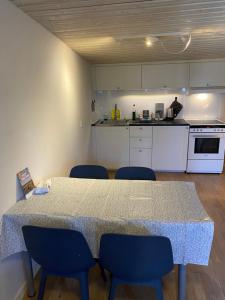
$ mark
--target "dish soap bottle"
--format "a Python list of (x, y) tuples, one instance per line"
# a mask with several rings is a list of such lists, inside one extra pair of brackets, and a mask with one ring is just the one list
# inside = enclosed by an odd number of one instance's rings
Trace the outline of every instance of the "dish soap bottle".
[(113, 109), (111, 114), (112, 120), (120, 120), (120, 111), (117, 107), (117, 104), (115, 104), (115, 108)]

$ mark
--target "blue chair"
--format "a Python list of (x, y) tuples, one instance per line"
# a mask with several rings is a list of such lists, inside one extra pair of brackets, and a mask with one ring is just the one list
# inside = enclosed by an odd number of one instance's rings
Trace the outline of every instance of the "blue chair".
[(80, 165), (73, 167), (70, 172), (70, 177), (76, 178), (80, 178), (97, 179), (107, 179), (109, 178), (107, 169), (105, 167), (96, 165)]
[(99, 261), (102, 267), (111, 273), (111, 286), (109, 296), (109, 300), (113, 300), (115, 296), (116, 287), (122, 284), (147, 285), (156, 288), (157, 300), (163, 300), (162, 277), (173, 270), (173, 257), (171, 244), (169, 238), (158, 236), (138, 236), (114, 234), (104, 234), (101, 239), (100, 246)]
[(41, 266), (41, 278), (38, 296), (38, 300), (42, 300), (44, 296), (44, 292), (47, 278), (48, 275), (52, 275), (75, 278), (79, 280), (81, 289), (82, 300), (89, 300), (88, 277), (88, 273), (91, 267), (95, 266), (95, 261), (84, 237), (81, 233), (77, 231), (64, 229), (46, 228), (31, 226), (23, 226), (22, 229), (25, 242), (28, 252), (33, 259)]
[(155, 181), (156, 180), (156, 176), (154, 171), (152, 169), (145, 167), (123, 167), (119, 169), (118, 169), (115, 176), (115, 179), (119, 179), (136, 180), (151, 180)]

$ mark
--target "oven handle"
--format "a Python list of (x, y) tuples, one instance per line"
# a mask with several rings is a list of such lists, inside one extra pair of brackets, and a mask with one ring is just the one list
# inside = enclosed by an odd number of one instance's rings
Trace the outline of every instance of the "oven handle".
[(192, 137), (197, 138), (224, 138), (224, 135), (192, 135)]

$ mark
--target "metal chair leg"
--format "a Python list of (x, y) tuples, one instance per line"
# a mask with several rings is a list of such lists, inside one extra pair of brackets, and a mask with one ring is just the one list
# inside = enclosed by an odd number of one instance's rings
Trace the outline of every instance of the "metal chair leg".
[(163, 300), (164, 296), (163, 298), (163, 291), (162, 282), (159, 281), (156, 287), (156, 290), (157, 300)]
[(101, 274), (101, 276), (104, 282), (107, 282), (107, 277), (104, 269), (101, 264), (100, 265), (99, 259), (95, 258), (95, 260), (99, 267)]
[(109, 295), (109, 300), (114, 300), (116, 292), (117, 283), (115, 279), (112, 277), (111, 282), (110, 290)]
[(80, 283), (81, 292), (82, 298), (82, 300), (89, 300), (89, 291), (88, 278), (88, 274), (89, 273), (85, 272), (81, 274), (79, 279)]
[(101, 275), (103, 279), (104, 282), (107, 282), (107, 278), (104, 268), (99, 264), (98, 264), (100, 269)]
[(46, 273), (42, 270), (41, 272), (41, 276), (39, 289), (38, 296), (38, 300), (43, 300), (44, 298), (44, 294), (46, 283), (47, 277)]

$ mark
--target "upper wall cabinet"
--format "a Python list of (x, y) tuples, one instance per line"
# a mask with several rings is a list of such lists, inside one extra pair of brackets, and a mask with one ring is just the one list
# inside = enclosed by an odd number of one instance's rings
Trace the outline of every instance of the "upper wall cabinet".
[(95, 89), (98, 90), (130, 90), (141, 89), (141, 65), (126, 65), (122, 66), (100, 66), (95, 68)]
[(169, 88), (173, 89), (177, 89), (185, 87), (188, 87), (189, 75), (189, 65), (186, 63), (177, 63), (175, 64), (156, 64), (142, 65), (142, 88), (147, 89)]
[(191, 63), (190, 66), (190, 87), (195, 88), (199, 88), (203, 87), (204, 88), (209, 87), (207, 88), (214, 87), (224, 87), (225, 85), (225, 62), (223, 61), (220, 61), (216, 62), (201, 62)]

